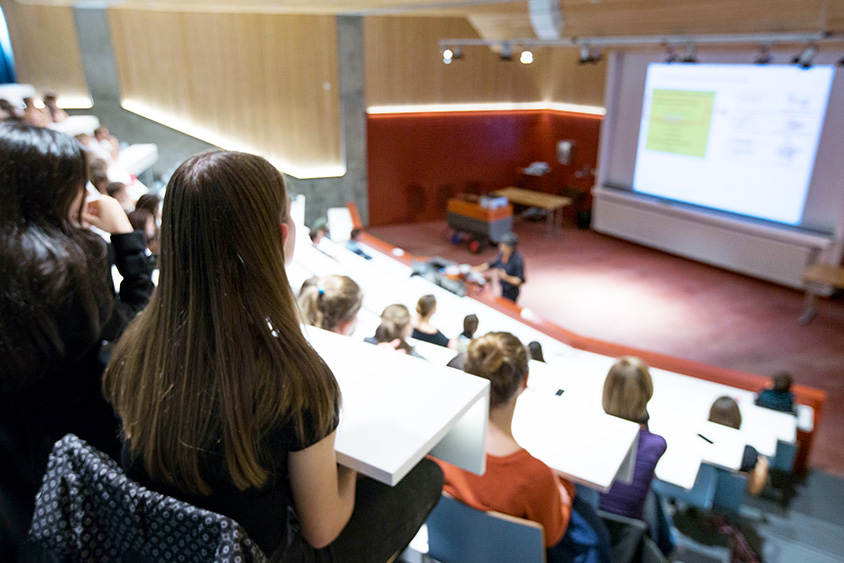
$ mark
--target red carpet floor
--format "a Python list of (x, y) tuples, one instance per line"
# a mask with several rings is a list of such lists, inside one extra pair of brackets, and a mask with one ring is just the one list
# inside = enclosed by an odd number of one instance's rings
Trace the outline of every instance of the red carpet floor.
[[(582, 335), (704, 363), (767, 376), (780, 369), (790, 370), (798, 382), (825, 390), (829, 395), (809, 465), (844, 477), (844, 300), (820, 299), (818, 316), (806, 327), (797, 322), (803, 307), (803, 293), (592, 232), (567, 227), (562, 234), (549, 240), (543, 237), (544, 224), (517, 221), (515, 230), (521, 238), (520, 249), (525, 258), (527, 280), (518, 303), (562, 327)], [(372, 228), (368, 232), (411, 253), (426, 256), (439, 256), (463, 263), (480, 263), (496, 254), (492, 247), (477, 255), (470, 254), (465, 247), (450, 245), (445, 221), (419, 224)]]

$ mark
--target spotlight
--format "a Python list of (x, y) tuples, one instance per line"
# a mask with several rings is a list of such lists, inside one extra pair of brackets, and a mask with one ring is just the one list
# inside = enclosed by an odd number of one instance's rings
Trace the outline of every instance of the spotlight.
[(450, 64), (454, 60), (458, 60), (463, 58), (462, 46), (458, 45), (451, 48), (447, 48), (443, 50), (443, 64)]
[(682, 58), (681, 58), (680, 62), (693, 64), (698, 63), (698, 59), (696, 53), (696, 48), (693, 43), (689, 43), (686, 47), (685, 51)]
[(531, 64), (534, 60), (534, 56), (531, 50), (526, 49), (521, 52), (520, 59), (521, 64)]
[(601, 60), (602, 58), (598, 51), (592, 51), (588, 45), (581, 45), (580, 56), (578, 64), (595, 64)]
[(754, 60), (754, 64), (763, 65), (772, 63), (773, 57), (770, 51), (770, 45), (766, 45), (761, 46), (760, 52)]
[(813, 43), (806, 46), (806, 48), (792, 59), (792, 63), (800, 66), (803, 68), (810, 68), (814, 58), (818, 52), (818, 48), (816, 44)]
[(500, 60), (505, 61), (513, 61), (513, 50), (512, 45), (508, 42), (503, 42), (501, 48), (500, 55)]

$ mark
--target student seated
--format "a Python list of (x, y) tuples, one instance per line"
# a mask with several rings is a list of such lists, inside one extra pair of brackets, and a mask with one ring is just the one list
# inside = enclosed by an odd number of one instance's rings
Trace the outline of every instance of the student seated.
[(479, 320), (476, 314), (471, 314), (464, 317), (463, 326), (463, 331), (457, 338), (457, 348), (458, 354), (465, 354), (469, 345), (478, 329), (479, 325)]
[(296, 304), (285, 271), (285, 262), (291, 259), (296, 235), (282, 174), (262, 157), (236, 152), (211, 151), (189, 158), (171, 176), (164, 201), (159, 285), (145, 313), (137, 318), (115, 348), (104, 378), (103, 391), (121, 418), (124, 443), (122, 460), (128, 476), (146, 487), (231, 518), (242, 525), (253, 541), (274, 561), (387, 561), (409, 543), (439, 498), (443, 477), (436, 464), (424, 459), (394, 488), (375, 482), (336, 462), (334, 443), (340, 417), (341, 395), (335, 376), (302, 335)]
[(666, 450), (667, 445), (665, 439), (649, 431), (647, 424), (647, 405), (653, 394), (653, 385), (647, 366), (641, 359), (629, 356), (618, 359), (609, 371), (604, 383), (602, 403), (604, 411), (610, 415), (619, 417), (640, 424), (633, 479), (631, 483), (614, 482), (608, 492), (601, 494), (599, 506), (602, 510), (622, 516), (642, 520), (645, 503), (654, 475), (656, 465)]
[(537, 341), (531, 341), (528, 345), (528, 349), (531, 361), (532, 360), (545, 363), (543, 351), (541, 344)]
[(445, 347), (456, 348), (456, 342), (451, 341), (436, 327), (431, 323), (431, 319), (436, 312), (437, 304), (435, 296), (429, 294), (421, 297), (418, 302), (416, 308), (417, 315), (413, 323), (413, 327), (412, 338)]
[(62, 109), (58, 107), (56, 94), (46, 94), (43, 98), (44, 108), (44, 112), (51, 123), (60, 123), (68, 118), (68, 114)]
[(401, 353), (408, 354), (412, 354), (412, 348), (404, 339), (402, 332), (396, 324), (390, 321), (382, 321), (375, 331), (374, 341), (378, 345), (385, 348), (389, 348)]
[[(762, 490), (766, 482), (769, 466), (767, 458), (758, 454), (757, 450), (746, 444), (740, 468), (740, 471), (748, 474), (747, 491), (753, 495), (758, 495)], [(709, 421), (724, 425), (739, 430), (742, 420), (740, 410), (735, 400), (727, 396), (722, 396), (715, 401), (710, 409)]]
[[(542, 525), (548, 561), (608, 561), (608, 541), (602, 526), (594, 514), (574, 513), (575, 487), (568, 481), (557, 477), (552, 470), (541, 461), (533, 457), (517, 443), (512, 433), (512, 422), (518, 397), (527, 388), (528, 360), (526, 348), (514, 335), (506, 332), (492, 332), (472, 341), (466, 355), (463, 371), (490, 380), (490, 406), (487, 436), (486, 472), (482, 475), (471, 473), (443, 461), (438, 461), (445, 474), (444, 492), (478, 510), (495, 511), (534, 521)], [(586, 513), (589, 507), (582, 507)]]
[[(407, 307), (401, 304), (393, 304), (386, 307), (382, 312), (380, 317), (382, 322), (392, 322), (398, 329), (403, 341), (404, 341), (411, 336), (413, 328), (411, 324), (411, 316)], [(408, 344), (409, 354), (416, 357), (421, 357), (410, 344)], [(363, 340), (369, 343), (376, 344), (378, 343), (375, 337), (367, 337)]]
[(796, 413), (796, 408), (794, 402), (794, 395), (790, 391), (793, 380), (791, 374), (786, 371), (780, 371), (773, 376), (771, 382), (771, 388), (764, 389), (760, 391), (755, 401), (757, 406), (779, 411), (791, 413)]
[(330, 275), (311, 279), (304, 283), (298, 299), (299, 307), (307, 324), (347, 336), (354, 332), (357, 316), (362, 304), (363, 294), (358, 284), (348, 277), (343, 275)]
[(354, 253), (362, 257), (367, 260), (371, 260), (373, 258), (361, 249), (358, 243), (358, 239), (361, 232), (361, 229), (354, 228), (350, 233), (350, 237), (345, 246), (349, 250)]

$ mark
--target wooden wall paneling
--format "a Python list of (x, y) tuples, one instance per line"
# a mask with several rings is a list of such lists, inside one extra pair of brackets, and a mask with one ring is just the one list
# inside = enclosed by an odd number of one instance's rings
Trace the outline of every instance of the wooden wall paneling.
[(541, 95), (541, 71), (536, 65), (522, 65), (518, 61), (504, 62), (488, 47), (464, 47), (464, 60), (456, 60), (450, 65), (443, 64), (438, 45), (439, 38), (470, 38), (479, 36), (465, 18), (417, 17), (379, 17), (364, 18), (365, 42), (366, 96), (368, 106), (411, 104), (514, 102), (538, 101)]
[(215, 144), (257, 152), (276, 162), (284, 171), (300, 177), (324, 175), (325, 166), (337, 173), (342, 166), (337, 79), (337, 47), (335, 18), (331, 16), (303, 16), (160, 11), (131, 9), (115, 5), (109, 11), (118, 69), (124, 102), (140, 103), (156, 112), (160, 121), (178, 128), (192, 128), (188, 132)]
[(32, 5), (20, 4), (11, 0), (3, 0), (2, 7), (7, 21), (14, 54), (18, 82), (32, 84), (40, 95), (49, 92), (57, 93), (60, 104), (76, 107), (90, 107), (90, 96), (81, 58), (71, 6)]

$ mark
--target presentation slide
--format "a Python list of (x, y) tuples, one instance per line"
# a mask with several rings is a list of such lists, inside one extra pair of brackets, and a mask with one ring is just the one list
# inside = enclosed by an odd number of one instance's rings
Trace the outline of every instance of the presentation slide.
[(791, 225), (800, 225), (834, 75), (834, 66), (814, 66), (806, 70), (793, 65), (690, 64), (652, 63), (648, 65), (633, 181), (634, 191), (673, 200)]

